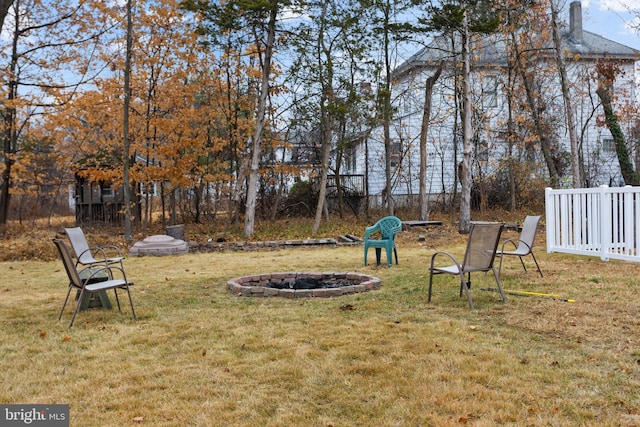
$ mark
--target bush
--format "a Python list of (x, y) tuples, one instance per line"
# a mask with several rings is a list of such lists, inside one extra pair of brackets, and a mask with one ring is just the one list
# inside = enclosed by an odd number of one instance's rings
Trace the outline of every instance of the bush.
[(283, 216), (314, 216), (314, 209), (317, 203), (317, 194), (314, 190), (312, 184), (308, 181), (299, 181), (292, 186), (279, 214)]
[[(486, 179), (484, 183), (474, 181), (472, 188), (471, 199), (472, 209), (477, 210), (481, 209), (481, 199), (482, 191), (485, 191), (486, 203), (486, 208), (491, 209), (496, 209), (511, 210), (511, 199), (512, 195), (509, 170), (504, 166), (493, 175)], [(516, 204), (515, 209), (525, 208), (535, 211), (544, 210), (544, 189), (548, 185), (545, 179), (530, 171), (530, 166), (526, 163), (519, 163), (515, 169), (515, 198)]]

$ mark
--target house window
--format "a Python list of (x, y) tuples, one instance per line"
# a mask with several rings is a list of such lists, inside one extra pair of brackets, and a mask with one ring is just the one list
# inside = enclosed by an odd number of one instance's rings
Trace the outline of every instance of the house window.
[(391, 165), (392, 167), (396, 167), (400, 165), (402, 154), (402, 144), (399, 142), (392, 142), (391, 149)]
[(343, 165), (347, 173), (355, 173), (357, 165), (356, 160), (356, 148), (347, 148), (344, 152)]
[(114, 196), (114, 192), (111, 186), (101, 186), (101, 193), (102, 197), (112, 197)]
[(486, 142), (484, 142), (477, 148), (477, 152), (476, 157), (478, 161), (485, 164), (488, 162), (489, 158), (489, 150), (488, 150)]
[(616, 151), (615, 143), (613, 138), (603, 138), (602, 141), (602, 151), (611, 153)]
[(157, 187), (156, 183), (150, 183), (146, 184), (140, 184), (140, 190), (141, 196), (150, 196), (154, 197), (158, 195), (157, 191)]
[(412, 100), (410, 97), (411, 96), (406, 96), (403, 100), (403, 107), (404, 105), (403, 113), (405, 114), (409, 114), (411, 113), (413, 109)]
[(495, 76), (488, 76), (483, 79), (482, 92), (483, 104), (485, 108), (493, 108), (497, 107), (497, 93), (498, 81)]
[(407, 89), (404, 95), (402, 100), (403, 104), (403, 113), (406, 115), (412, 114), (418, 110), (419, 102), (419, 92), (415, 89)]

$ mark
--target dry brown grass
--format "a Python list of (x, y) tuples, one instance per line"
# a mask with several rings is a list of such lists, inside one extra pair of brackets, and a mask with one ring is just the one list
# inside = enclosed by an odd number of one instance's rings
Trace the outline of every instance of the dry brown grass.
[[(640, 426), (640, 293), (637, 264), (558, 254), (545, 254), (543, 237), (536, 246), (545, 277), (523, 272), (516, 260), (509, 260), (503, 271), (504, 288), (557, 293), (577, 301), (573, 303), (541, 298), (512, 296), (503, 305), (494, 293), (479, 290), (492, 285), (490, 277), (475, 276), (472, 291), (477, 310), (470, 310), (451, 277), (437, 277), (433, 302), (426, 303), (427, 261), (436, 249), (462, 254), (466, 237), (447, 229), (401, 233), (399, 244), (400, 265), (391, 267), (362, 266), (362, 247), (200, 254), (158, 258), (128, 258), (125, 267), (136, 284), (132, 292), (139, 319), (134, 322), (125, 306), (122, 314), (96, 309), (80, 313), (72, 330), (66, 329), (72, 312), (68, 307), (61, 322), (55, 321), (66, 290), (60, 261), (19, 260), (1, 263), (0, 343), (3, 403), (70, 403), (72, 425), (95, 426), (151, 425), (156, 426), (439, 426), (456, 425)], [(244, 298), (233, 295), (224, 288), (228, 278), (262, 271), (363, 271), (382, 278), (381, 290), (337, 298), (297, 300)], [(426, 235), (426, 242), (418, 242), (417, 233)]]

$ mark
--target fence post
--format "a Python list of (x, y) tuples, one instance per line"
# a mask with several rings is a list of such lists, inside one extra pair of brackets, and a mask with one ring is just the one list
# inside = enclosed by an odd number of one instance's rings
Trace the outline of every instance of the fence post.
[(612, 237), (612, 206), (611, 193), (607, 185), (601, 185), (598, 192), (600, 201), (600, 216), (599, 227), (600, 249), (600, 256), (602, 260), (607, 261), (609, 260), (609, 255), (611, 247)]
[(553, 253), (553, 247), (555, 247), (556, 219), (556, 215), (555, 198), (552, 193), (552, 188), (548, 187), (545, 190), (545, 201), (546, 211), (545, 215), (546, 227), (546, 237), (547, 253)]

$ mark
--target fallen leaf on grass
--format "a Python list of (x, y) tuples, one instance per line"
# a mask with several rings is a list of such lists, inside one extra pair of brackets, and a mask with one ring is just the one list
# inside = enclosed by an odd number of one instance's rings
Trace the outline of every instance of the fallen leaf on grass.
[(349, 304), (343, 306), (341, 306), (340, 309), (343, 310), (354, 310), (356, 309), (353, 305)]

